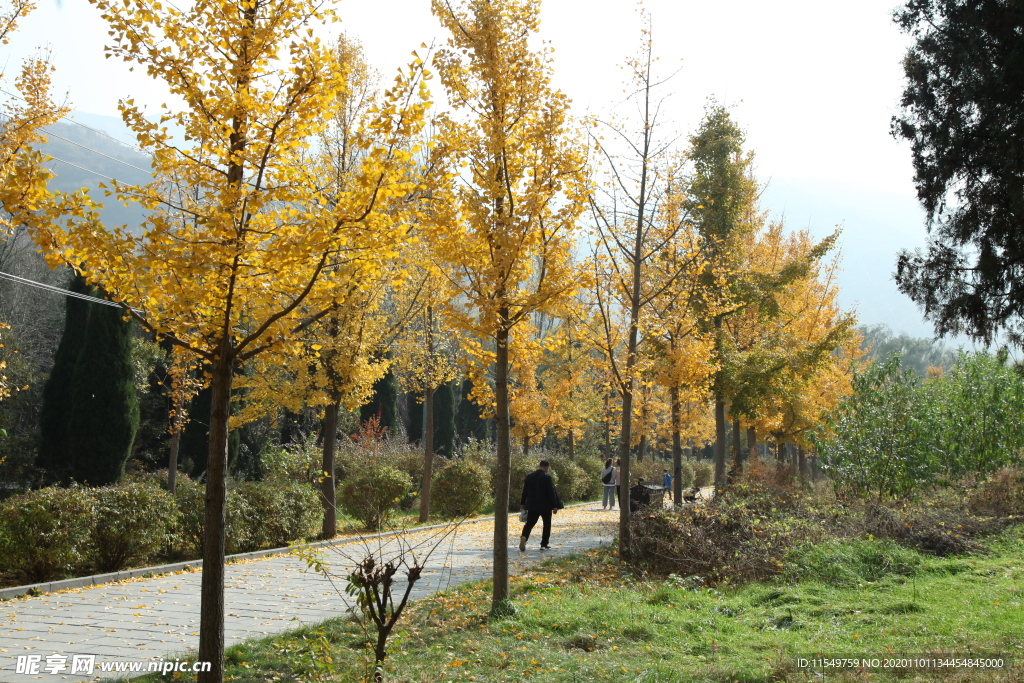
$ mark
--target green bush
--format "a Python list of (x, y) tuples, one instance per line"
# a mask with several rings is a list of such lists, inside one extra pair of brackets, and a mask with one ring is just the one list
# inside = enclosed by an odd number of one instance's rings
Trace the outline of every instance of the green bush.
[(264, 480), (302, 481), (311, 483), (316, 481), (321, 477), (322, 451), (317, 445), (315, 435), (311, 435), (302, 442), (283, 445), (273, 445), (265, 447), (260, 454), (260, 465)]
[(413, 485), (409, 475), (383, 459), (366, 458), (357, 469), (350, 470), (344, 481), (340, 484), (338, 506), (346, 513), (360, 521), (369, 529), (377, 530), (388, 522), (401, 501), (412, 490)]
[(249, 552), (265, 548), (283, 547), (292, 541), (303, 540), (316, 534), (322, 524), (323, 508), (318, 493), (310, 484), (278, 479), (262, 482), (244, 482), (231, 491), (241, 499), (239, 522), (242, 528), (237, 535), (240, 552)]
[[(593, 487), (593, 477), (587, 475), (579, 465), (572, 460), (562, 458), (552, 462), (551, 472), (558, 475), (557, 491), (563, 502), (587, 500), (591, 499)], [(600, 485), (599, 477), (596, 481)]]
[(174, 500), (168, 492), (156, 486), (139, 482), (99, 488), (91, 491), (95, 501), (96, 521), (91, 533), (92, 548), (96, 568), (103, 573), (117, 571), (135, 563), (143, 563), (170, 543), (173, 539), (178, 513)]
[(577, 500), (584, 501), (598, 500), (604, 491), (600, 473), (603, 468), (604, 461), (595, 456), (577, 456), (573, 461), (582, 471), (583, 477), (577, 489)]
[[(179, 536), (182, 542), (200, 558), (203, 554), (203, 538), (205, 522), (205, 486), (188, 479), (183, 479), (176, 484), (175, 501), (179, 515)], [(243, 521), (246, 513), (244, 509), (245, 502), (230, 486), (227, 495), (225, 554), (234, 554), (243, 552), (242, 548), (251, 547), (251, 542), (247, 537), (245, 525)]]
[(431, 490), (431, 509), (441, 516), (450, 519), (466, 517), (477, 513), (490, 499), (490, 474), (484, 466), (477, 462), (464, 459), (459, 459), (451, 462), (434, 474)]
[(714, 475), (713, 465), (707, 461), (699, 461), (693, 465), (693, 486), (702, 487), (710, 485), (713, 481), (713, 473)]
[[(412, 509), (418, 501), (417, 494), (421, 485), (424, 461), (423, 450), (406, 442), (404, 438), (389, 436), (386, 431), (375, 428), (375, 421), (363, 424), (361, 430), (350, 437), (339, 439), (336, 470), (340, 486), (351, 472), (357, 472), (366, 467), (366, 463), (385, 463), (399, 471), (405, 473), (412, 483), (398, 503), (399, 507), (404, 510)], [(434, 455), (433, 469), (439, 469), (444, 460)]]
[(690, 463), (685, 461), (681, 463), (681, 475), (680, 480), (681, 484), (681, 488), (685, 490), (694, 486), (695, 472), (693, 465)]
[(89, 536), (95, 521), (94, 501), (86, 489), (73, 488), (46, 488), (29, 492), (7, 499), (0, 507), (0, 555), (4, 562), (4, 569), (13, 573), (17, 579), (32, 582), (43, 582), (56, 578), (85, 564), (88, 559)]

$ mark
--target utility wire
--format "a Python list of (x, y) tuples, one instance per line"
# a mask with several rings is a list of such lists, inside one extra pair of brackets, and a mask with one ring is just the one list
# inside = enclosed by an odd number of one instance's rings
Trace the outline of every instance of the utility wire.
[(151, 175), (153, 171), (144, 169), (135, 165), (102, 152), (94, 149), (82, 144), (47, 131), (45, 132), (48, 137), (56, 138), (94, 153), (111, 160), (147, 174)]
[[(38, 288), (53, 293), (61, 294), (66, 296), (80, 299), (94, 303), (120, 308), (125, 308), (121, 304), (107, 300), (80, 293), (70, 291), (62, 288), (33, 281), (6, 273), (0, 271), (0, 279), (6, 279), (21, 284)], [(137, 313), (142, 313), (137, 309), (128, 307), (133, 311)]]
[[(80, 126), (98, 134), (108, 138), (137, 152), (144, 154), (141, 149), (133, 145), (111, 135), (105, 131), (92, 127), (75, 120), (70, 114), (64, 116), (61, 120)], [(19, 99), (25, 102), (30, 102), (20, 95), (11, 92), (0, 87), (0, 93)]]
[(108, 175), (84, 167), (51, 155), (49, 155), (51, 160), (65, 164), (86, 172), (90, 173), (107, 180), (111, 180)]

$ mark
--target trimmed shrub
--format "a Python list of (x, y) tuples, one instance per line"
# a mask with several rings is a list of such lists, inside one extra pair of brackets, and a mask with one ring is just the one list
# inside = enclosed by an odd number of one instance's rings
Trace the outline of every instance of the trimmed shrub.
[(322, 524), (323, 508), (317, 492), (310, 484), (281, 480), (273, 480), (265, 482), (243, 482), (231, 492), (241, 499), (239, 524), (242, 528), (237, 535), (240, 552), (249, 552), (265, 548), (283, 547), (292, 541), (303, 540), (316, 534)]
[(9, 498), (0, 505), (0, 555), (4, 562), (4, 569), (12, 572), (17, 579), (29, 582), (44, 582), (61, 576), (87, 563), (89, 538), (95, 519), (94, 502), (88, 491), (77, 487), (65, 488), (45, 488)]
[(103, 487), (91, 491), (95, 501), (96, 520), (91, 536), (94, 561), (97, 569), (102, 572), (118, 571), (134, 563), (142, 563), (171, 543), (178, 514), (178, 510), (171, 495), (159, 487), (139, 482), (135, 482), (122, 485)]
[(693, 466), (693, 486), (702, 487), (710, 485), (713, 481), (714, 471), (712, 463), (707, 461), (698, 461)]
[[(336, 467), (337, 479), (342, 485), (350, 472), (356, 472), (366, 467), (368, 463), (385, 463), (406, 474), (412, 483), (399, 502), (399, 507), (404, 510), (414, 509), (421, 481), (424, 463), (423, 449), (409, 444), (404, 438), (388, 436), (387, 431), (376, 425), (376, 419), (363, 424), (358, 432), (347, 439), (343, 438), (339, 440)], [(432, 469), (439, 470), (444, 459), (435, 454)]]
[[(203, 555), (203, 538), (205, 522), (205, 485), (197, 483), (189, 479), (183, 479), (176, 484), (175, 501), (179, 515), (179, 534), (181, 541), (199, 557)], [(226, 512), (227, 524), (225, 547), (225, 554), (232, 554), (243, 552), (241, 548), (250, 546), (251, 542), (247, 539), (245, 526), (242, 521), (245, 515), (244, 507), (245, 501), (230, 487), (227, 492), (227, 508)]]
[(490, 499), (490, 474), (484, 466), (471, 460), (460, 459), (451, 462), (442, 469), (434, 474), (432, 485), (431, 508), (440, 516), (451, 519), (466, 517), (477, 513)]
[(600, 476), (604, 461), (595, 456), (577, 456), (573, 462), (582, 470), (583, 478), (579, 484), (577, 491), (578, 500), (585, 501), (596, 500), (600, 498), (603, 492), (603, 485)]
[(338, 506), (346, 513), (363, 523), (368, 529), (377, 530), (388, 522), (401, 501), (408, 494), (413, 485), (409, 475), (383, 459), (367, 458), (356, 468), (348, 472), (345, 480), (340, 484)]
[[(582, 468), (572, 460), (560, 459), (552, 462), (552, 474), (558, 474), (557, 490), (563, 502), (587, 500), (593, 487), (593, 478), (586, 474)], [(596, 482), (600, 484), (599, 477)]]
[[(518, 450), (514, 450), (511, 455), (509, 494), (509, 511), (518, 511), (520, 507), (521, 496), (527, 475), (536, 470), (539, 462), (543, 459), (552, 460), (551, 455), (537, 448), (528, 457)], [(496, 456), (491, 462), (492, 492), (497, 473)], [(556, 488), (560, 494), (558, 472), (553, 469), (551, 473)]]
[(205, 487), (187, 478), (176, 483), (175, 503), (179, 514), (179, 536), (184, 545), (192, 550), (197, 556), (202, 556), (203, 540), (203, 532), (205, 517)]

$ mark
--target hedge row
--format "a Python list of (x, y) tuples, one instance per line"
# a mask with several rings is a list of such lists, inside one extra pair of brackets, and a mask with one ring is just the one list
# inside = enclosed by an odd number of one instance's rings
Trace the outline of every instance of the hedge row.
[[(139, 481), (99, 488), (44, 488), (9, 498), (0, 505), (0, 571), (20, 582), (42, 582), (81, 572), (113, 572), (132, 565), (145, 565), (180, 550), (201, 557), (206, 487), (186, 479), (179, 481), (175, 496), (151, 481)], [(246, 552), (268, 547), (277, 547), (314, 535), (322, 523), (322, 511), (317, 492), (307, 484), (276, 480), (265, 482), (244, 482), (228, 490), (226, 553)]]

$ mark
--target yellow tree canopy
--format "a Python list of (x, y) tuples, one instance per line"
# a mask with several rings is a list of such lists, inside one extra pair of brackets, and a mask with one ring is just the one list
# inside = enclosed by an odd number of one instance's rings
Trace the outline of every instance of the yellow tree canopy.
[[(140, 203), (150, 211), (142, 228), (100, 226), (95, 212), (65, 223), (36, 221), (36, 237), (54, 262), (70, 263), (103, 287), (110, 298), (132, 308), (144, 326), (212, 361), (222, 343), (240, 360), (295, 338), (295, 326), (332, 308), (345, 297), (328, 273), (358, 263), (361, 272), (376, 271), (382, 252), (393, 250), (405, 231), (389, 212), (391, 201), (416, 189), (408, 169), (412, 152), (404, 144), (420, 127), (427, 98), (417, 70), (403, 75), (379, 104), (359, 141), (360, 161), (344, 188), (324, 183), (318, 169), (309, 167), (311, 145), (326, 126), (325, 116), (344, 96), (347, 83), (343, 66), (307, 29), (332, 17), (310, 0), (239, 3), (200, 0), (184, 11), (146, 0), (124, 3), (96, 2), (113, 31), (109, 55), (144, 65), (149, 74), (162, 79), (186, 107), (165, 112), (158, 122), (149, 121), (130, 99), (119, 104), (125, 121), (154, 160), (155, 181), (145, 186), (113, 185), (120, 201)], [(165, 126), (172, 122), (184, 132), (184, 144), (177, 143)]]
[[(41, 129), (56, 122), (71, 110), (65, 105), (57, 105), (51, 98), (51, 76), (53, 69), (45, 53), (22, 62), (20, 73), (14, 82), (15, 94), (9, 94), (0, 107), (0, 205), (6, 212), (0, 216), (0, 240), (10, 234), (16, 220), (11, 218), (27, 211), (36, 211), (47, 202), (46, 185), (51, 173), (41, 165), (45, 157), (32, 149), (32, 145), (46, 141)], [(35, 3), (25, 0), (16, 0), (0, 10), (0, 45), (7, 45), (20, 20), (35, 8)], [(0, 72), (0, 83), (6, 89), (6, 74)]]

